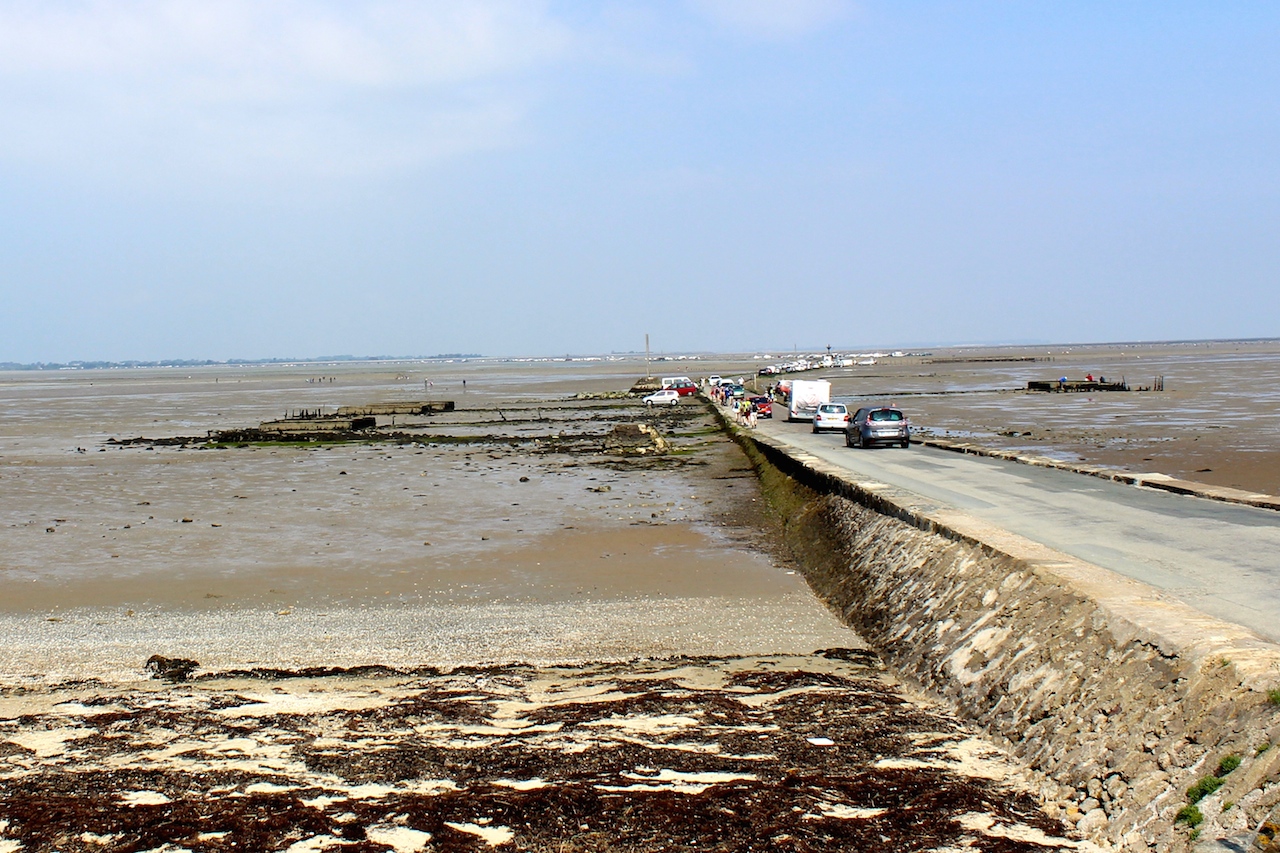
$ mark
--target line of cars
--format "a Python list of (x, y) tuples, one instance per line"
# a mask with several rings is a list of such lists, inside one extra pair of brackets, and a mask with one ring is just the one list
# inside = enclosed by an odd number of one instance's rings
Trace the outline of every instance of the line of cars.
[[(749, 396), (743, 386), (733, 380), (713, 375), (707, 378), (707, 385), (713, 392), (712, 396), (723, 402), (747, 398), (752, 405), (758, 418), (772, 418), (772, 402), (769, 397), (761, 395)], [(647, 405), (677, 405), (683, 397), (695, 394), (698, 386), (689, 377), (663, 377), (661, 381), (662, 389), (641, 399)]]
[(910, 447), (910, 426), (908, 418), (899, 408), (888, 406), (872, 406), (859, 408), (851, 415), (846, 405), (837, 403), (824, 403), (819, 406), (814, 416), (812, 429), (814, 433), (839, 429), (844, 433), (845, 445), (849, 447), (869, 448), (878, 444), (895, 445), (905, 448)]
[[(910, 426), (908, 418), (900, 409), (892, 406), (871, 406), (859, 408), (851, 415), (846, 404), (822, 402), (816, 406), (812, 422), (812, 432), (817, 433), (837, 430), (843, 432), (847, 447), (869, 448), (878, 444), (895, 445), (905, 448), (910, 447)], [(744, 387), (733, 380), (714, 375), (706, 380), (714, 398), (725, 404), (747, 397), (758, 418), (772, 418), (772, 402), (768, 396), (747, 396)], [(683, 397), (695, 394), (698, 387), (689, 377), (662, 377), (660, 390), (643, 398), (645, 405), (677, 405)]]
[[(890, 406), (871, 406), (859, 408), (851, 415), (846, 404), (824, 402), (816, 406), (811, 428), (814, 433), (836, 430), (843, 432), (846, 447), (870, 448), (878, 444), (895, 445), (905, 448), (910, 447), (910, 426), (908, 418), (900, 409)], [(706, 380), (713, 392), (712, 396), (725, 403), (748, 398), (758, 418), (772, 418), (772, 400), (767, 396), (747, 396), (744, 387), (733, 380), (714, 375)], [(677, 405), (683, 397), (695, 394), (698, 386), (689, 377), (662, 377), (662, 389), (643, 398), (645, 405)]]

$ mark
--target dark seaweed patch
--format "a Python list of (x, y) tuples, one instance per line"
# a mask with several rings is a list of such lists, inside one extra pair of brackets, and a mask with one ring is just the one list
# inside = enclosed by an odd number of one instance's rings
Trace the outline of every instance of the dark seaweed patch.
[[(972, 812), (1060, 837), (1065, 829), (1039, 811), (1032, 797), (943, 766), (884, 764), (881, 759), (928, 760), (942, 743), (966, 736), (962, 726), (938, 709), (908, 701), (858, 666), (745, 670), (729, 677), (729, 689), (692, 688), (666, 673), (690, 664), (686, 660), (547, 669), (487, 667), (390, 679), (398, 694), (371, 708), (241, 718), (224, 712), (254, 702), (231, 690), (174, 693), (121, 691), (101, 713), (86, 713), (73, 724), (93, 731), (67, 744), (68, 755), (20, 770), (41, 758), (25, 747), (0, 743), (0, 820), (25, 851), (147, 851), (171, 844), (196, 853), (237, 850), (276, 851), (315, 836), (331, 836), (334, 850), (387, 851), (374, 827), (399, 826), (431, 833), (431, 851), (488, 851), (485, 840), (448, 824), (500, 825), (514, 833), (511, 851), (732, 851), (928, 850), (947, 845), (991, 853), (1018, 853), (1062, 849), (967, 831), (958, 819)], [(491, 719), (500, 698), (518, 697), (534, 677), (573, 678), (583, 674), (608, 695), (537, 706), (512, 729), (496, 728)], [(234, 764), (218, 744), (232, 738), (270, 744), (286, 764)], [(24, 731), (67, 727), (68, 714), (22, 717)], [(352, 799), (344, 786), (389, 785), (388, 796)], [(159, 746), (180, 739), (192, 748), (163, 760), (147, 758)], [(130, 805), (130, 792), (157, 792), (171, 801), (160, 805)], [(545, 780), (545, 788), (515, 789), (503, 780)], [(447, 784), (437, 794), (411, 793), (424, 781)], [(639, 717), (667, 720), (663, 727), (628, 728)], [(686, 790), (671, 786), (673, 773), (701, 784)], [(840, 808), (882, 810), (841, 817)], [(272, 793), (248, 793), (263, 782), (277, 788)]]

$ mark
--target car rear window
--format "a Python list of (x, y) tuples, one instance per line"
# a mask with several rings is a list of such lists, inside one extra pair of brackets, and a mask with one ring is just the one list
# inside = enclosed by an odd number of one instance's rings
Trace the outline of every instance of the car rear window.
[(897, 410), (875, 410), (869, 414), (869, 419), (873, 421), (899, 421), (903, 420), (903, 414)]
[(827, 413), (841, 413), (845, 411), (845, 407), (842, 405), (820, 405), (820, 411)]

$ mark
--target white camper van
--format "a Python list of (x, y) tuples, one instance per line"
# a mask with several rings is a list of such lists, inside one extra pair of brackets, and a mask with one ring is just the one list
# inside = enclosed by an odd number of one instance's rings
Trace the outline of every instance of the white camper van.
[(830, 402), (830, 382), (826, 380), (797, 380), (791, 380), (788, 401), (788, 421), (812, 421), (817, 411), (819, 406)]

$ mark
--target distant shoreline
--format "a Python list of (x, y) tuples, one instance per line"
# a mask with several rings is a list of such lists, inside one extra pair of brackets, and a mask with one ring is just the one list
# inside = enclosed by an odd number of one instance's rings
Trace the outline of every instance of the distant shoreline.
[[(642, 351), (613, 351), (607, 354), (552, 356), (548, 355), (492, 356), (479, 353), (443, 353), (431, 355), (378, 355), (366, 356), (342, 355), (290, 358), (224, 359), (96, 360), (73, 360), (65, 362), (0, 362), (0, 371), (31, 371), (234, 366), (278, 366), (338, 363), (414, 362), (460, 360), (488, 360), (502, 362), (543, 361), (589, 361), (643, 356)], [(1129, 347), (1193, 346), (1231, 344), (1254, 344), (1280, 342), (1280, 337), (1240, 337), (1234, 338), (1176, 339), (1082, 342), (1077, 341), (988, 343), (980, 342), (943, 342), (909, 345), (912, 350), (925, 346), (943, 350), (1024, 350)], [(754, 352), (669, 351), (651, 356), (653, 361), (739, 357), (750, 357)], [(908, 345), (882, 345), (870, 349), (902, 349)], [(821, 352), (823, 347), (808, 347), (804, 351)], [(841, 351), (869, 348), (842, 346)], [(775, 347), (758, 351), (784, 351)]]
[(107, 361), (35, 362), (31, 363), (0, 362), (0, 370), (18, 371), (69, 370), (186, 367), (279, 365), (373, 362), (434, 361), (484, 358), (483, 354), (469, 353), (446, 353), (437, 355), (399, 356), (382, 355), (376, 356), (358, 356), (346, 355), (305, 358), (277, 358), (217, 360), (209, 359), (186, 359)]

